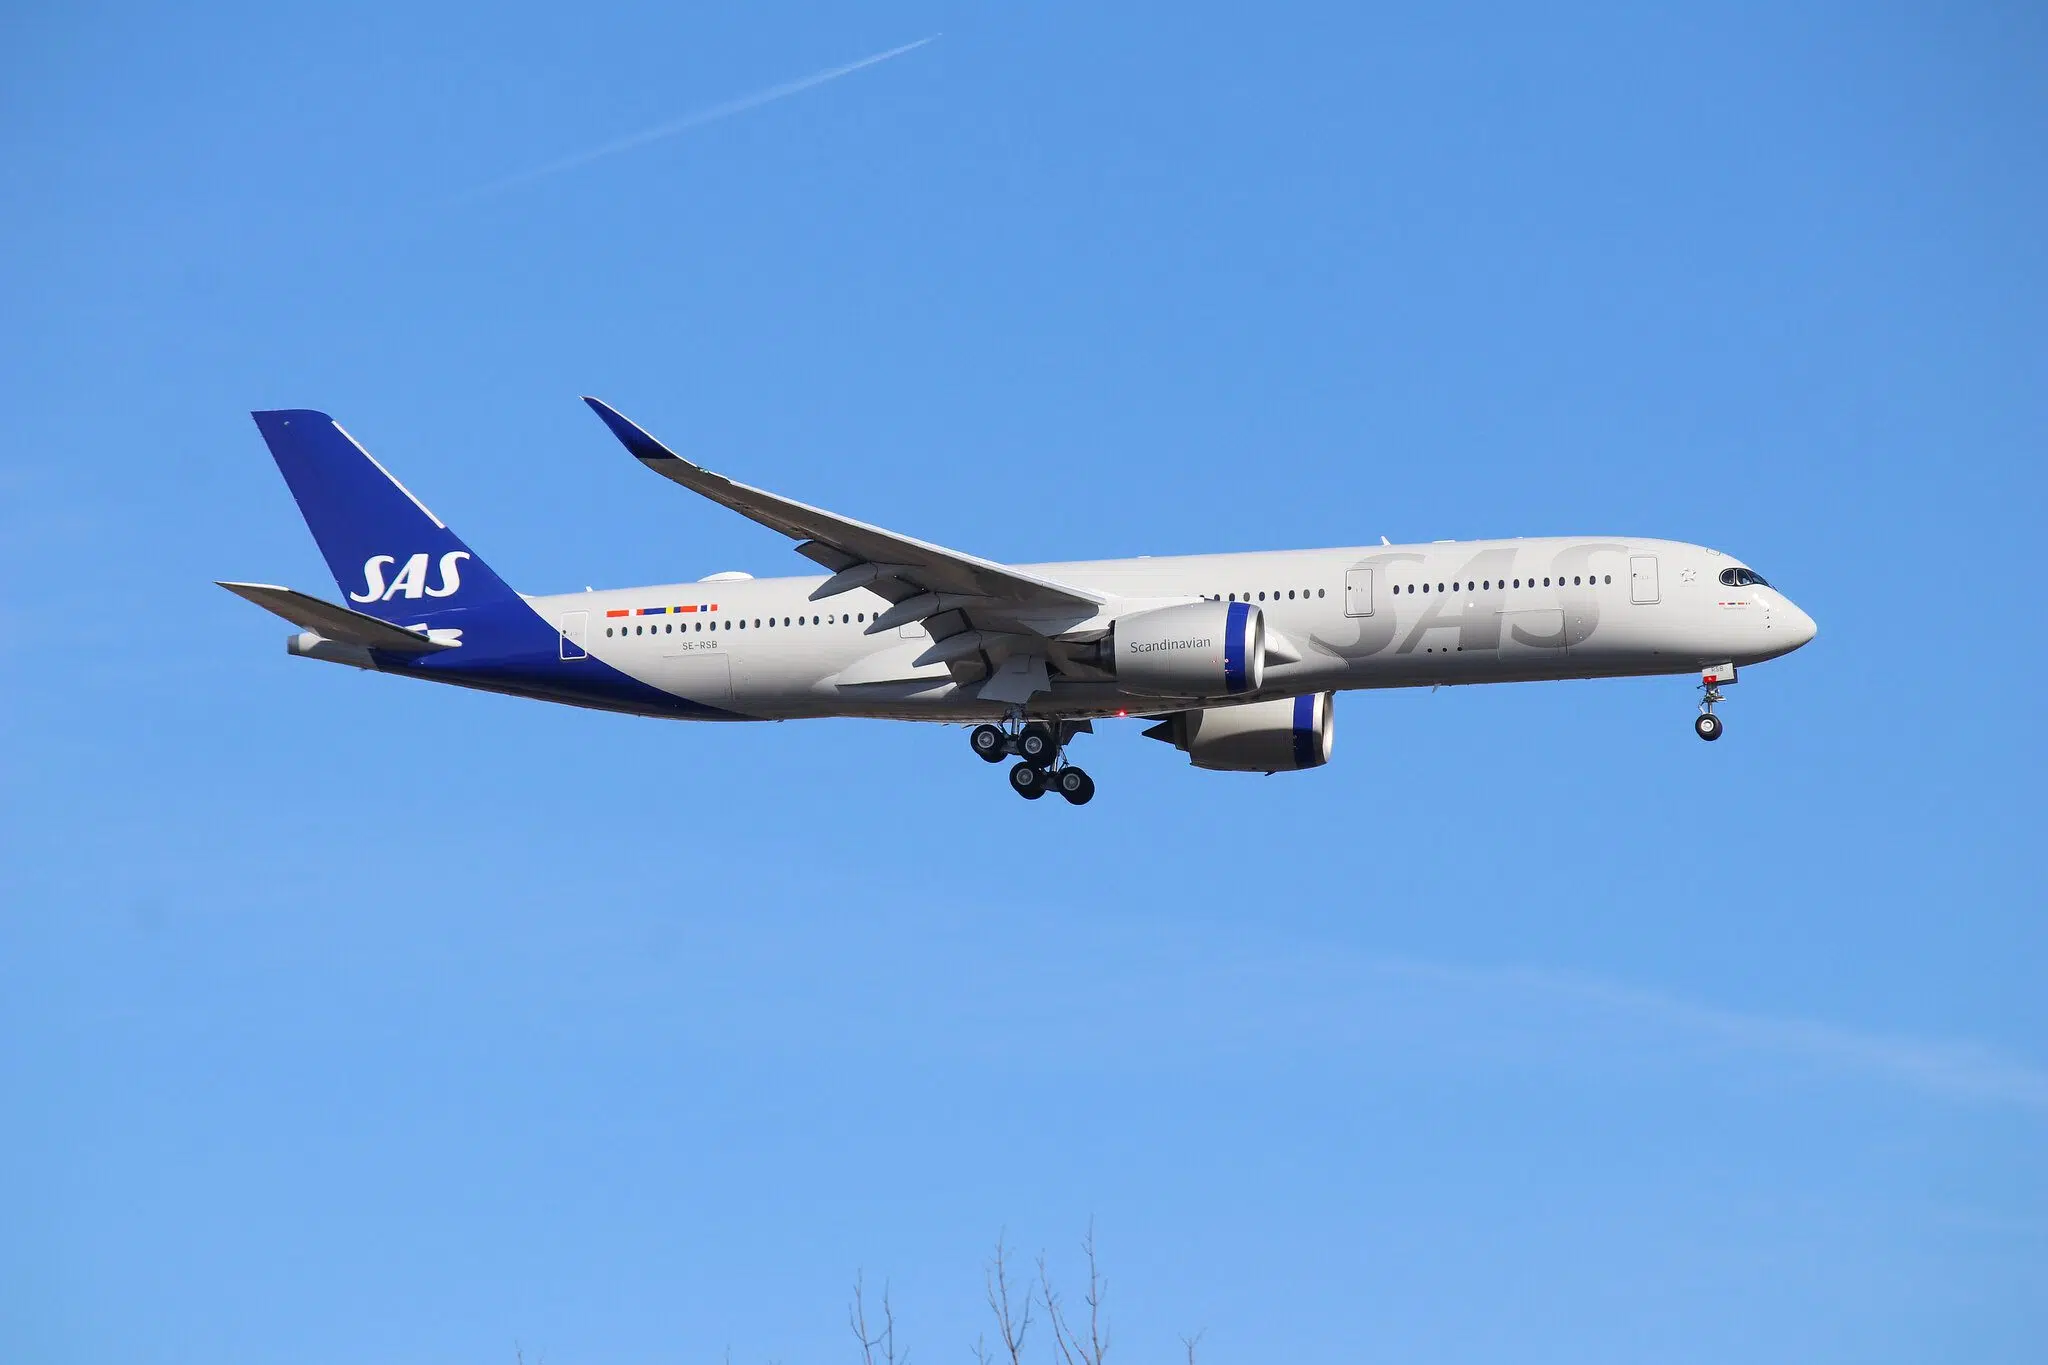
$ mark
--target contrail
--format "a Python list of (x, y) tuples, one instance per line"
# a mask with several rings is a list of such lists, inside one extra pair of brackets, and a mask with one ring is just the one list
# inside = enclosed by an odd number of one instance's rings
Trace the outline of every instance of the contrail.
[(940, 33), (752, 93), (654, 126), (616, 140), (485, 185), (460, 198), (474, 199), (514, 188), (624, 152), (787, 98), (916, 50), (937, 40)]

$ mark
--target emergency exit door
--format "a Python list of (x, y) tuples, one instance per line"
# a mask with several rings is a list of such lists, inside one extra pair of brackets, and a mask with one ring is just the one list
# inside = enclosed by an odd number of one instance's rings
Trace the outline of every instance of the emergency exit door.
[(1365, 617), (1374, 615), (1374, 572), (1371, 568), (1349, 570), (1346, 574), (1344, 612), (1348, 617)]
[(1630, 563), (1631, 602), (1635, 604), (1654, 604), (1660, 601), (1659, 571), (1657, 557), (1649, 555), (1631, 556)]
[(573, 611), (564, 614), (559, 620), (560, 644), (560, 659), (565, 660), (580, 660), (587, 657), (586, 640), (588, 617), (588, 611)]

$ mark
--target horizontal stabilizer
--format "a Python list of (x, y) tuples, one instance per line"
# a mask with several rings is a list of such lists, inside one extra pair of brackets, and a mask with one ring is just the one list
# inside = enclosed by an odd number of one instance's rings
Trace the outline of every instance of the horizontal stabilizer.
[(218, 585), (290, 622), (336, 642), (392, 652), (423, 654), (456, 647), (405, 628), (281, 586), (221, 581)]

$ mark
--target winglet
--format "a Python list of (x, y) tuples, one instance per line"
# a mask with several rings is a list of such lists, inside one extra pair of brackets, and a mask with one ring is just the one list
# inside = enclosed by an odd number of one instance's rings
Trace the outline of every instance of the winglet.
[(670, 461), (686, 464), (681, 458), (635, 424), (600, 399), (586, 395), (582, 399), (600, 418), (623, 445), (637, 458), (651, 466)]

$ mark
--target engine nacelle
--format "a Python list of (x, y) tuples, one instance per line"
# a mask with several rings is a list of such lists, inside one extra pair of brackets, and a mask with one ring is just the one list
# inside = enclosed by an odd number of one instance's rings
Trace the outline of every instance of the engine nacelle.
[(1107, 644), (1106, 659), (1121, 691), (1140, 696), (1226, 697), (1255, 691), (1262, 685), (1265, 657), (1263, 613), (1249, 603), (1204, 601), (1134, 613), (1115, 620)]
[(1316, 693), (1279, 700), (1180, 712), (1144, 733), (1149, 737), (1165, 740), (1188, 753), (1193, 766), (1213, 770), (1272, 773), (1318, 767), (1329, 761), (1334, 741), (1334, 693)]

